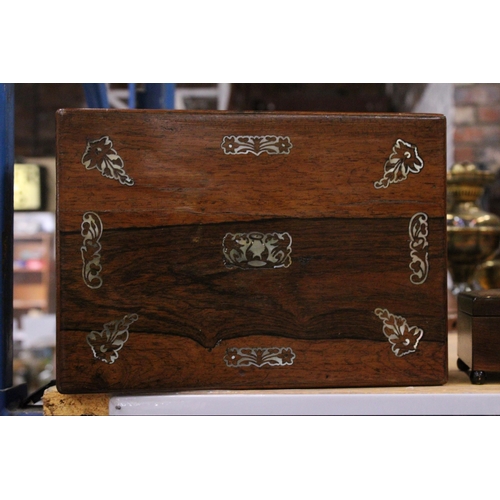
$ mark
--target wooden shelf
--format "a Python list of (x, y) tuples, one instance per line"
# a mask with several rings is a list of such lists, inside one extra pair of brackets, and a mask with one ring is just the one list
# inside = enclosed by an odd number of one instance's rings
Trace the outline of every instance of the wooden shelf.
[(46, 301), (42, 299), (40, 300), (32, 299), (34, 300), (19, 300), (19, 299), (13, 301), (13, 305), (14, 309), (33, 309), (31, 308), (44, 309), (46, 306)]
[(21, 268), (14, 268), (14, 273), (28, 273), (26, 274), (32, 273), (36, 274), (37, 273), (43, 273), (46, 271), (43, 269), (37, 270)]

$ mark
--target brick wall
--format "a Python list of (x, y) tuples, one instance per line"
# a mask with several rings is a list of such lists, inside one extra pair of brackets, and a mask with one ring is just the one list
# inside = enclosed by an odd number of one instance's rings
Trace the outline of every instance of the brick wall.
[(454, 83), (430, 83), (426, 85), (417, 102), (415, 102), (411, 110), (417, 113), (436, 113), (445, 115), (447, 127), (447, 138), (446, 142), (447, 152), (447, 167), (450, 169), (454, 162), (454, 120), (455, 114), (454, 91)]
[(476, 84), (455, 84), (454, 94), (455, 106), (454, 156), (456, 162), (470, 161), (481, 167), (496, 171), (500, 171), (500, 84)]

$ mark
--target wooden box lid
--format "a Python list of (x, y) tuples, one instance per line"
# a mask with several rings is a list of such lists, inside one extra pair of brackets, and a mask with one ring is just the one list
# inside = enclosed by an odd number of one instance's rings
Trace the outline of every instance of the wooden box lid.
[(446, 264), (446, 122), (442, 115), (286, 113), (206, 113), (130, 110), (63, 110), (58, 113), (57, 152), (58, 187), (57, 232), (58, 291), (57, 380), (59, 392), (94, 392), (406, 385), (435, 385), (447, 381)]
[(472, 316), (483, 316), (500, 317), (500, 289), (492, 289), (490, 290), (483, 290), (460, 293), (458, 297), (458, 310)]

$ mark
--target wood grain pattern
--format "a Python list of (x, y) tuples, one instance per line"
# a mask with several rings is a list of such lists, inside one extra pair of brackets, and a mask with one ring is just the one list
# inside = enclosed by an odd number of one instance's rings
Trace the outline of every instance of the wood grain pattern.
[[(445, 161), (443, 118), (427, 114), (417, 121), (406, 115), (381, 116), (341, 115), (212, 113), (134, 112), (76, 110), (61, 111), (58, 117), (58, 148), (60, 226), (61, 230), (70, 230), (67, 226), (75, 224), (82, 212), (89, 210), (112, 215), (111, 227), (128, 227), (207, 223), (290, 217), (390, 217), (396, 212), (407, 217), (423, 209), (430, 217), (441, 216), (445, 205), (445, 186), (442, 172)], [(81, 162), (88, 141), (97, 139), (108, 135), (124, 162), (127, 173), (136, 181), (133, 187), (123, 186), (113, 180), (104, 178), (97, 170), (86, 170)], [(399, 137), (415, 145), (425, 162), (424, 175), (410, 175), (408, 179), (386, 189), (374, 189), (373, 184), (383, 176), (384, 165)], [(223, 136), (277, 134), (291, 137), (293, 147), (289, 155), (226, 155), (221, 148)]]
[[(72, 110), (58, 113), (58, 314), (57, 379), (60, 392), (145, 391), (167, 389), (317, 387), (440, 384), (446, 380), (446, 270), (444, 118), (434, 115), (366, 115), (127, 112)], [(242, 269), (225, 267), (221, 244), (228, 233), (288, 233), (292, 240), (291, 266), (278, 269)], [(104, 230), (99, 240), (102, 285), (96, 289), (88, 288), (82, 279), (81, 236), (82, 215), (89, 211), (99, 214)], [(373, 186), (384, 174), (384, 167), (398, 138), (416, 145), (425, 165), (421, 171), (381, 190)], [(228, 155), (220, 148), (223, 137), (231, 135), (288, 136), (293, 146), (288, 154)], [(137, 315), (113, 364), (95, 358), (86, 336), (127, 315)], [(429, 275), (421, 285), (411, 283), (409, 221), (418, 211), (428, 215)], [(295, 360), (288, 366), (230, 367), (223, 360), (229, 348), (257, 348), (280, 347), (293, 349)], [(381, 319), (374, 313), (380, 307), (424, 331), (416, 351), (398, 358), (392, 351)], [(134, 183), (105, 177), (97, 168), (87, 170), (81, 161), (87, 143), (108, 135), (120, 160), (113, 158)]]
[[(363, 340), (342, 339), (334, 341), (281, 340), (270, 336), (255, 336), (246, 342), (227, 341), (212, 349), (203, 348), (191, 340), (173, 336), (159, 336), (146, 333), (133, 333), (127, 343), (120, 352), (120, 360), (110, 365), (89, 357), (89, 348), (85, 341), (86, 332), (68, 331), (63, 338), (61, 347), (66, 353), (61, 362), (57, 388), (64, 393), (95, 392), (112, 392), (125, 391), (184, 390), (223, 388), (228, 389), (349, 387), (362, 387), (379, 386), (382, 379), (385, 386), (413, 385), (417, 379), (419, 385), (439, 385), (446, 382), (447, 376), (443, 368), (447, 363), (441, 344), (433, 342), (426, 343), (415, 355), (396, 358), (385, 339), (378, 342)], [(297, 354), (292, 366), (228, 367), (223, 360), (227, 349), (236, 345), (263, 346), (273, 346), (280, 341)]]
[[(64, 291), (61, 299), (61, 329), (94, 328), (128, 311), (141, 315), (140, 327), (148, 331), (189, 337), (206, 347), (214, 347), (219, 340), (258, 334), (270, 334), (286, 337), (312, 339), (346, 337), (364, 339), (379, 335), (379, 321), (373, 312), (379, 306), (407, 316), (426, 330), (426, 341), (442, 338), (442, 302), (436, 302), (433, 293), (424, 294), (439, 287), (442, 281), (443, 229), (439, 222), (432, 222), (430, 247), (433, 267), (426, 283), (417, 287), (410, 282), (410, 253), (405, 232), (407, 220), (385, 219), (375, 225), (369, 220), (335, 220), (327, 219), (303, 221), (290, 219), (239, 224), (183, 226), (138, 230), (108, 230), (102, 237), (102, 287), (95, 291), (88, 288), (81, 278), (81, 263), (74, 258), (81, 240), (80, 235), (63, 235), (60, 240), (61, 256), (61, 286)], [(289, 231), (293, 236), (292, 265), (286, 269), (263, 269), (253, 270), (227, 269), (223, 264), (221, 241), (226, 233), (248, 230), (267, 232), (275, 228)], [(377, 286), (382, 280), (387, 288), (382, 297)]]

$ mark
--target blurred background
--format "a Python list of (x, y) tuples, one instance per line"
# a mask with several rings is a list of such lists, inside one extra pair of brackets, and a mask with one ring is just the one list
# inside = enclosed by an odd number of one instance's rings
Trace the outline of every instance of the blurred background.
[[(54, 379), (55, 316), (55, 247), (54, 240), (55, 218), (55, 111), (60, 108), (83, 108), (91, 105), (83, 84), (15, 83), (15, 154), (16, 158), (14, 190), (15, 205), (14, 226), (14, 385), (26, 382), (30, 392)], [(358, 112), (392, 113), (403, 112), (441, 113), (447, 117), (447, 166), (449, 170), (456, 162), (471, 162), (480, 170), (491, 170), (496, 179), (487, 186), (480, 202), (483, 209), (500, 216), (500, 83), (404, 83), (318, 84), (282, 83), (172, 84), (171, 108), (197, 110)], [(145, 107), (141, 101), (141, 93), (147, 84), (133, 84), (133, 94), (131, 84), (105, 84), (109, 108)]]

